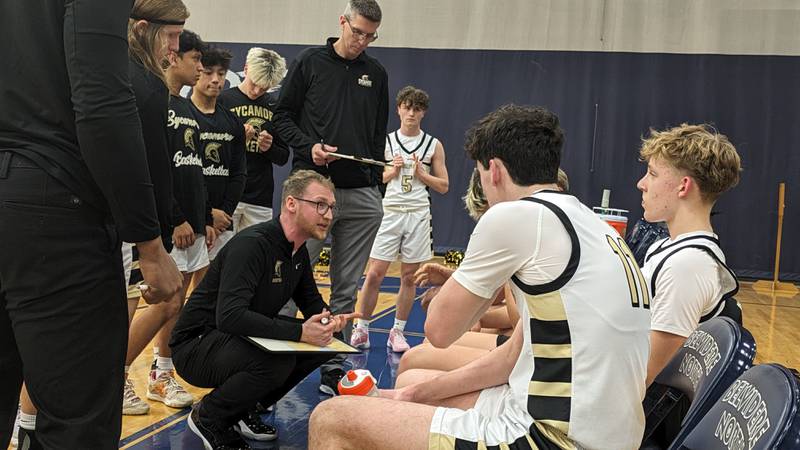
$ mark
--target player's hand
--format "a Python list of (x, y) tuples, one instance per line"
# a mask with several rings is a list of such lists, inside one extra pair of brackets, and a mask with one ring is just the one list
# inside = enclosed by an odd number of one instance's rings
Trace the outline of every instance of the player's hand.
[(232, 218), (224, 211), (216, 208), (212, 208), (211, 212), (213, 220), (213, 226), (217, 231), (222, 232), (228, 229), (232, 223)]
[(422, 165), (418, 159), (416, 154), (412, 154), (413, 174), (414, 178), (419, 179), (420, 179), (426, 175), (425, 171), (422, 167)]
[(413, 389), (411, 389), (413, 385), (395, 389), (378, 389), (379, 397), (394, 400), (408, 402), (413, 402), (414, 398)]
[[(300, 341), (309, 344), (319, 346), (328, 346), (332, 341), (335, 323), (331, 318), (330, 311), (324, 310), (323, 312), (312, 316), (302, 324), (302, 331)], [(324, 325), (321, 322), (323, 318), (330, 321)]]
[(415, 273), (415, 284), (420, 287), (429, 286), (442, 286), (450, 277), (454, 271), (442, 265), (434, 263), (425, 263)]
[(336, 152), (338, 148), (333, 146), (318, 143), (313, 146), (311, 152), (312, 160), (315, 165), (322, 166), (327, 164), (331, 161), (335, 160), (336, 158), (329, 155), (329, 153)]
[(347, 314), (341, 314), (335, 315), (330, 317), (331, 323), (335, 324), (334, 325), (334, 332), (338, 332), (345, 328), (349, 324), (352, 319), (362, 318), (363, 316), (361, 313), (357, 312)]
[(399, 175), (404, 165), (404, 161), (402, 155), (395, 155), (391, 163), (389, 171), (391, 178), (395, 178)]
[(255, 137), (256, 133), (256, 131), (254, 127), (248, 124), (244, 124), (245, 135), (246, 141), (249, 141)]
[(268, 151), (271, 147), (273, 142), (273, 136), (266, 131), (261, 131), (258, 136), (258, 146), (259, 150), (263, 153)]
[(190, 224), (186, 221), (174, 228), (172, 239), (175, 246), (179, 249), (185, 249), (189, 247), (194, 243), (195, 239), (195, 234)]
[(142, 296), (149, 305), (167, 301), (177, 294), (182, 287), (183, 277), (173, 260), (164, 248), (160, 237), (149, 241), (140, 242), (136, 244), (139, 255), (139, 264), (144, 282), (149, 288), (142, 290)]
[(206, 225), (205, 230), (206, 230), (205, 241), (207, 248), (209, 249), (212, 247), (218, 236), (217, 230), (213, 226)]
[(424, 311), (427, 311), (429, 305), (435, 296), (437, 295), (441, 288), (441, 286), (434, 286), (426, 290), (422, 295), (420, 305)]

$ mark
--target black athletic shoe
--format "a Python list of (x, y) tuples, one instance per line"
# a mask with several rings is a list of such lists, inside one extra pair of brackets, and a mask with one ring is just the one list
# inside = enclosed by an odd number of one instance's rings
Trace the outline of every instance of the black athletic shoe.
[(187, 417), (187, 422), (189, 429), (201, 439), (206, 450), (251, 450), (251, 448), (233, 428), (221, 429), (201, 423), (199, 416), (199, 403), (193, 406), (191, 412)]
[(277, 438), (277, 431), (275, 427), (264, 423), (259, 415), (255, 413), (249, 413), (234, 425), (234, 429), (242, 436), (249, 439), (260, 441), (270, 441)]
[(18, 431), (18, 439), (17, 450), (43, 450), (44, 448), (39, 442), (36, 436), (35, 430), (30, 430), (20, 427)]
[(341, 379), (345, 376), (345, 372), (341, 369), (336, 368), (329, 371), (321, 373), (321, 378), (319, 390), (324, 393), (333, 396), (339, 395), (338, 388), (338, 384)]
[(267, 407), (264, 406), (261, 402), (257, 402), (254, 411), (255, 413), (260, 415), (273, 413), (275, 405), (271, 405)]

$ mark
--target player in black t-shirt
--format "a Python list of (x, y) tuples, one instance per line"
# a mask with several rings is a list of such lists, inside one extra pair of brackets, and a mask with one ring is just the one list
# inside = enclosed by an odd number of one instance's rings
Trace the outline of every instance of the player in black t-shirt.
[(234, 228), (237, 232), (248, 226), (270, 220), (272, 216), (272, 200), (274, 188), (273, 164), (283, 165), (288, 161), (289, 148), (285, 141), (277, 134), (272, 119), (277, 99), (277, 93), (274, 89), (286, 74), (286, 64), (284, 58), (274, 51), (262, 48), (254, 47), (249, 50), (244, 68), (245, 77), (242, 83), (238, 86), (227, 89), (220, 94), (218, 101), (235, 114), (244, 125), (247, 135), (246, 159), (247, 163), (247, 178), (243, 195), (233, 215)]
[[(208, 251), (209, 259), (213, 260), (220, 250), (234, 234), (232, 216), (244, 190), (246, 176), (245, 157), (245, 133), (244, 128), (230, 111), (217, 103), (217, 99), (223, 87), (232, 56), (227, 50), (216, 48), (209, 48), (202, 55), (203, 72), (193, 90), (191, 99), (200, 128), (199, 141), (199, 150), (203, 163), (203, 168), (214, 227), (217, 232), (217, 238)], [(194, 277), (195, 286), (201, 280), (206, 270), (202, 269)]]

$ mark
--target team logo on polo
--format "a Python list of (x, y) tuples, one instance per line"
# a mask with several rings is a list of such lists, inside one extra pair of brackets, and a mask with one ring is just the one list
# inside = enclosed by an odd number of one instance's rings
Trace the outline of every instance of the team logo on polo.
[(212, 162), (219, 164), (221, 163), (221, 159), (219, 150), (222, 144), (215, 142), (211, 142), (206, 145), (204, 152), (206, 159)]
[(187, 128), (184, 132), (184, 144), (185, 148), (190, 148), (191, 150), (196, 151), (196, 150), (193, 137), (194, 137), (195, 130), (192, 128)]
[(280, 283), (283, 281), (282, 278), (281, 269), (283, 262), (284, 261), (276, 261), (274, 268), (274, 271), (272, 279), (272, 283)]
[(358, 84), (361, 86), (366, 87), (372, 87), (372, 82), (369, 78), (369, 75), (366, 74), (361, 76), (358, 80)]

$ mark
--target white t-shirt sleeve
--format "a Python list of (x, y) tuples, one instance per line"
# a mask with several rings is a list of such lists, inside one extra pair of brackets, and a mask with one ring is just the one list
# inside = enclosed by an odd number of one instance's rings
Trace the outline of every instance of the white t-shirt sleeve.
[(702, 250), (689, 248), (680, 251), (667, 259), (657, 277), (654, 297), (651, 302), (651, 329), (688, 337), (697, 327), (702, 316), (713, 310), (720, 298), (720, 287), (717, 263)]
[(539, 204), (527, 201), (502, 202), (491, 207), (477, 224), (471, 236), (464, 259), (452, 278), (471, 293), (485, 299), (491, 299), (497, 290), (515, 274), (524, 282), (533, 285), (546, 283), (555, 279), (563, 272), (568, 262), (571, 250), (571, 243), (568, 233), (558, 218), (547, 208)]

